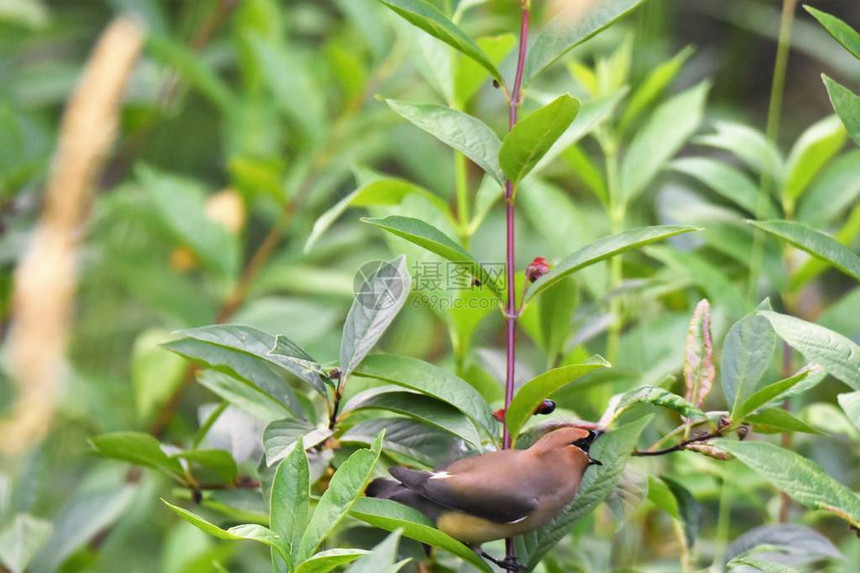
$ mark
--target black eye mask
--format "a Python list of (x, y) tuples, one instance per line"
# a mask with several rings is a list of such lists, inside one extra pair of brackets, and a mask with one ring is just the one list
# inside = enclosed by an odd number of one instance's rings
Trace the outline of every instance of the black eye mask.
[[(576, 441), (571, 444), (576, 446), (588, 455), (592, 443), (603, 433), (598, 431), (597, 432), (589, 430), (587, 436)], [(602, 463), (589, 457), (589, 465), (602, 465)]]

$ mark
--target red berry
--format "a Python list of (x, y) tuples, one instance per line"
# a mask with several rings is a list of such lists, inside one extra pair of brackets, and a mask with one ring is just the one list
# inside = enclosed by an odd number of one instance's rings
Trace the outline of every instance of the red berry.
[(550, 271), (551, 267), (550, 263), (543, 257), (537, 257), (529, 264), (526, 270), (526, 276), (529, 281), (533, 283)]

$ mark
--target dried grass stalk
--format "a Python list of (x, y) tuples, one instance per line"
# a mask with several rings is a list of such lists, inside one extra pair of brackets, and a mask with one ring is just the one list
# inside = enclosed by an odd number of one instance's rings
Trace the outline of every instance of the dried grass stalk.
[(78, 240), (89, 211), (92, 190), (115, 139), (121, 102), (127, 82), (143, 45), (145, 31), (138, 22), (126, 17), (120, 17), (112, 22), (103, 33), (93, 51), (75, 92), (68, 103), (60, 128), (59, 139), (45, 193), (43, 211), (29, 246), (15, 273), (12, 328), (9, 341), (9, 368), (19, 388), (18, 399), (11, 418), (0, 425), (0, 448), (10, 455), (20, 453), (39, 441), (47, 431), (61, 392), (65, 369), (65, 352), (72, 319), (77, 281), (76, 254)]

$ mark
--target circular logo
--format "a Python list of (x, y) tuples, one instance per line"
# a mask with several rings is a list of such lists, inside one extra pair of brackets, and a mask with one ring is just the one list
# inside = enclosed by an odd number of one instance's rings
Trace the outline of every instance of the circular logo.
[(354, 278), (353, 289), (356, 300), (364, 307), (373, 310), (383, 310), (391, 307), (398, 303), (404, 295), (404, 280), (399, 271), (394, 265), (383, 261), (371, 261), (361, 266)]

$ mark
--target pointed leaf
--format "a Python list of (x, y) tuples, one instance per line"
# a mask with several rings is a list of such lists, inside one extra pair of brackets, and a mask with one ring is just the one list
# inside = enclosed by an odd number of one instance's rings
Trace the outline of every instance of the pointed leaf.
[(800, 371), (793, 376), (769, 385), (754, 393), (739, 406), (736, 410), (731, 412), (732, 419), (736, 421), (742, 421), (749, 414), (771, 402), (778, 400), (786, 394), (799, 383), (805, 380), (810, 376), (823, 371), (820, 367), (814, 365)]
[(446, 370), (414, 358), (391, 355), (373, 355), (366, 358), (357, 371), (359, 375), (377, 379), (417, 391), (450, 404), (465, 414), (490, 436), (494, 436), (497, 423), (489, 406), (476, 389), (467, 382), (450, 373)]
[(433, 5), (423, 0), (379, 0), (384, 4), (410, 23), (442, 41), (479, 63), (496, 79), (501, 83), (505, 83), (503, 78), (490, 59), (480, 48), (477, 44)]
[(695, 50), (694, 46), (687, 46), (671, 59), (659, 65), (650, 72), (632, 95), (619, 121), (619, 130), (623, 133), (653, 102), (657, 100), (675, 79), (689, 58), (694, 54)]
[(163, 451), (158, 440), (148, 434), (136, 432), (117, 432), (95, 436), (89, 440), (97, 455), (127, 462), (136, 465), (158, 470), (179, 481), (184, 482), (185, 472), (178, 460), (172, 458)]
[(823, 327), (789, 316), (773, 312), (759, 311), (758, 314), (768, 319), (779, 336), (794, 348), (804, 354), (808, 360), (821, 366), (833, 376), (841, 380), (856, 390), (860, 390), (860, 346), (844, 336)]
[(401, 567), (395, 567), (395, 562), (397, 558), (397, 552), (402, 531), (398, 529), (391, 533), (383, 542), (379, 544), (368, 554), (349, 567), (345, 573), (391, 573), (398, 570)]
[(452, 239), (435, 227), (419, 219), (399, 216), (390, 216), (383, 219), (377, 219), (363, 218), (362, 221), (375, 226), (415, 244), (452, 262), (466, 266), (470, 272), (495, 293), (500, 295), (500, 289), (496, 279), (491, 276), (489, 272), (464, 249)]
[(853, 527), (860, 527), (860, 497), (849, 489), (829, 476), (814, 462), (792, 451), (784, 449), (772, 444), (757, 442), (737, 442), (726, 440), (719, 440), (718, 446), (734, 456), (778, 488), (805, 506), (830, 512), (845, 520)]
[(412, 508), (390, 500), (370, 498), (365, 497), (358, 500), (351, 508), (350, 514), (354, 517), (376, 527), (391, 531), (398, 529), (403, 529), (403, 536), (447, 551), (459, 557), (479, 570), (488, 573), (492, 571), (483, 559), (465, 545), (432, 526), (434, 525), (423, 514)]
[(860, 145), (860, 96), (856, 95), (845, 87), (827, 76), (823, 75), (823, 80), (833, 107), (852, 140), (858, 145)]
[(675, 226), (656, 226), (635, 229), (600, 239), (586, 246), (564, 259), (549, 272), (533, 284), (524, 295), (525, 303), (529, 300), (565, 277), (584, 268), (625, 252), (635, 249), (681, 234), (699, 230), (695, 227)]
[(12, 573), (24, 573), (32, 559), (50, 538), (53, 527), (51, 522), (45, 521), (28, 514), (16, 514), (14, 519), (10, 518), (8, 523), (0, 532), (0, 562)]
[(796, 200), (807, 188), (809, 184), (818, 173), (843, 147), (846, 139), (846, 130), (837, 116), (830, 116), (818, 122), (806, 130), (797, 141), (788, 157), (786, 165), (786, 178), (782, 195), (790, 200)]
[(575, 4), (558, 14), (549, 24), (529, 49), (524, 74), (528, 84), (547, 67), (578, 45), (610, 26), (643, 3), (644, 0), (605, 0), (589, 4), (586, 8), (581, 4)]
[(690, 137), (698, 130), (703, 118), (706, 98), (710, 87), (706, 81), (676, 96), (659, 106), (635, 136), (624, 158), (621, 169), (621, 192), (625, 200), (631, 201), (643, 192), (672, 157), (676, 155)]
[(663, 476), (662, 481), (665, 482), (675, 499), (678, 509), (678, 517), (684, 527), (685, 538), (688, 548), (692, 548), (697, 538), (702, 519), (702, 507), (689, 490), (675, 480)]
[(504, 177), (498, 159), (501, 143), (495, 132), (488, 126), (476, 117), (447, 107), (430, 104), (416, 104), (387, 98), (386, 102), (391, 109), (421, 129), (432, 135), (447, 145), (462, 153), (503, 185)]
[(255, 524), (246, 524), (233, 527), (228, 530), (224, 530), (215, 525), (180, 507), (173, 505), (162, 498), (163, 503), (169, 507), (172, 511), (202, 531), (219, 539), (228, 540), (250, 540), (267, 545), (279, 553), (282, 557), (287, 558), (281, 547), (278, 536), (268, 528)]
[(723, 121), (719, 121), (714, 124), (717, 132), (696, 138), (696, 143), (713, 147), (727, 151), (734, 154), (759, 173), (764, 172), (776, 181), (780, 180), (783, 167), (783, 160), (781, 154), (774, 144), (769, 141), (764, 134), (748, 126)]
[(266, 454), (266, 465), (270, 467), (291, 455), (301, 439), (305, 449), (314, 447), (326, 441), (333, 433), (332, 429), (322, 426), (314, 427), (308, 422), (289, 419), (272, 421), (265, 429), (263, 435), (263, 443)]
[(381, 263), (371, 276), (365, 278), (348, 314), (343, 329), (340, 354), (341, 382), (355, 369), (372, 349), (393, 321), (407, 300), (411, 290), (411, 276), (407, 268), (405, 256), (401, 256), (389, 263)]
[(803, 6), (827, 31), (836, 40), (852, 54), (856, 58), (860, 59), (860, 34), (843, 21), (836, 17), (807, 5)]
[(849, 393), (841, 394), (837, 395), (838, 402), (848, 418), (857, 429), (860, 430), (860, 391), (857, 391)]
[(288, 566), (294, 565), (292, 559), (308, 521), (310, 496), (310, 473), (308, 459), (301, 441), (276, 469), (272, 485), (270, 504), (270, 527), (277, 534), (284, 553), (288, 556)]
[(379, 459), (384, 432), (378, 436), (371, 449), (361, 449), (351, 455), (345, 462), (340, 465), (330, 481), (328, 488), (320, 499), (308, 523), (294, 557), (297, 562), (304, 561), (310, 557), (329, 534), (346, 515), (364, 490), (373, 475), (373, 471)]
[(345, 549), (337, 548), (319, 552), (310, 557), (296, 567), (295, 573), (327, 573), (351, 563), (368, 554), (368, 550), (358, 549)]
[(777, 407), (765, 409), (757, 413), (748, 415), (745, 421), (752, 423), (754, 432), (769, 434), (792, 432), (802, 432), (812, 434), (822, 434), (817, 430), (808, 424), (782, 408)]
[(758, 185), (749, 177), (737, 169), (722, 161), (703, 157), (686, 157), (673, 161), (668, 167), (695, 178), (725, 198), (731, 201), (753, 215), (758, 215), (760, 210), (764, 218), (775, 218), (779, 215), (777, 209), (769, 196), (759, 193)]
[[(735, 323), (730, 329), (724, 340), (722, 358), (720, 367), (721, 384), (726, 401), (730, 407), (732, 417), (736, 416), (741, 407), (754, 392), (772, 359), (776, 346), (776, 336), (768, 321), (754, 312)], [(757, 310), (771, 310), (770, 300), (765, 300)]]
[(557, 391), (571, 383), (581, 376), (595, 370), (611, 367), (601, 356), (596, 356), (584, 364), (570, 365), (550, 370), (534, 378), (522, 386), (517, 392), (506, 413), (508, 428), (514, 442), (515, 442), (520, 430), (531, 417), (539, 405)]
[(499, 154), (499, 160), (502, 169), (508, 179), (516, 185), (533, 169), (575, 119), (580, 107), (580, 102), (566, 93), (544, 107), (534, 111), (514, 126), (504, 139)]
[(614, 422), (626, 411), (635, 405), (641, 403), (646, 403), (672, 410), (678, 413), (685, 418), (707, 419), (705, 413), (687, 400), (663, 388), (651, 386), (645, 386), (628, 392), (621, 397), (609, 422)]

